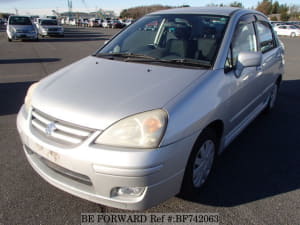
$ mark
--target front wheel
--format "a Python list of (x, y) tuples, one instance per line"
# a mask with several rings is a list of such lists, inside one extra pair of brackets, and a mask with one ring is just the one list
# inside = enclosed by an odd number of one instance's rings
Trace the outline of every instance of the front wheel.
[(215, 132), (211, 129), (205, 129), (198, 139), (192, 151), (190, 156), (186, 167), (182, 185), (180, 195), (185, 198), (189, 198), (198, 193), (201, 188), (207, 179), (212, 169), (217, 148), (217, 138)]

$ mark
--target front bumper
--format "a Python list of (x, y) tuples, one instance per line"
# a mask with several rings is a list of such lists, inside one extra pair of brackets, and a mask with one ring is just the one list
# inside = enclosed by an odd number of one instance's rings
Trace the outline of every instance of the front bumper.
[[(98, 134), (93, 135), (84, 142), (78, 146), (70, 148), (64, 148), (37, 137), (32, 130), (28, 117), (22, 107), (17, 118), (17, 126), (23, 145), (27, 159), (35, 170), (38, 173), (48, 182), (57, 187), (76, 196), (101, 204), (118, 208), (134, 210), (142, 210), (153, 206), (177, 194), (180, 190), (181, 184), (188, 155), (187, 149), (191, 149), (195, 137), (192, 136), (176, 143), (158, 149), (148, 150), (116, 149), (102, 146), (102, 147), (91, 144), (92, 141)], [(112, 194), (112, 190), (117, 187), (141, 187), (145, 188), (143, 192), (140, 196), (116, 196)]]
[(37, 33), (12, 33), (11, 35), (11, 39), (16, 40), (36, 40), (38, 37)]
[(63, 36), (64, 34), (64, 30), (53, 30), (55, 31), (47, 30), (42, 30), (41, 32), (40, 30), (40, 35), (47, 36)]

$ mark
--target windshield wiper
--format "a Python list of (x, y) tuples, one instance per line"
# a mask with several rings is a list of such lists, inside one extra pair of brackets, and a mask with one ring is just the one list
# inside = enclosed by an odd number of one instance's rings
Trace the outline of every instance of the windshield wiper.
[(114, 59), (114, 57), (118, 57), (125, 58), (125, 61), (130, 61), (128, 60), (132, 58), (141, 59), (147, 59), (156, 60), (157, 58), (150, 56), (141, 54), (129, 53), (97, 53), (99, 54), (95, 54), (94, 56), (99, 57), (106, 57), (104, 58), (108, 57), (110, 59)]
[(155, 57), (148, 59), (135, 59), (129, 58), (125, 61), (136, 62), (156, 62), (161, 63), (178, 64), (190, 66), (205, 67), (211, 67), (211, 63), (208, 61), (197, 60), (187, 59), (162, 59), (154, 58)]
[(170, 59), (165, 61), (168, 61), (166, 62), (173, 63), (187, 65), (194, 66), (198, 66), (211, 67), (211, 63), (208, 61), (199, 60), (189, 59)]
[(178, 64), (190, 66), (205, 67), (211, 67), (211, 63), (208, 61), (199, 60), (191, 59), (162, 59), (156, 58), (152, 56), (140, 54), (130, 53), (99, 53), (94, 55), (94, 56), (99, 57), (104, 57), (112, 60), (116, 57), (124, 58), (124, 61), (129, 62), (147, 62), (152, 63), (150, 62), (157, 63), (161, 63)]

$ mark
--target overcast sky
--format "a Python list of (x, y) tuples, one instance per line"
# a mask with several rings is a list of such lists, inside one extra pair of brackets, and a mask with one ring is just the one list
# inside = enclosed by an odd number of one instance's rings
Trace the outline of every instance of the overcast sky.
[[(117, 13), (124, 9), (137, 6), (157, 4), (168, 5), (173, 6), (177, 6), (185, 4), (192, 6), (204, 6), (208, 4), (218, 4), (222, 3), (225, 4), (229, 4), (235, 0), (158, 0), (154, 1), (144, 0), (82, 0), (72, 0), (73, 6), (73, 11), (82, 11), (91, 12), (97, 9), (101, 8), (107, 10), (113, 10)], [(0, 0), (0, 12), (10, 12), (15, 13), (15, 9), (19, 10), (19, 14), (30, 14), (47, 15), (51, 14), (52, 10), (55, 10), (59, 12), (63, 12), (67, 11), (68, 7), (67, 0)], [(246, 7), (256, 6), (258, 1), (259, 0), (242, 0), (243, 5)], [(289, 0), (279, 0), (280, 4), (284, 3), (290, 5), (295, 3), (295, 1)]]

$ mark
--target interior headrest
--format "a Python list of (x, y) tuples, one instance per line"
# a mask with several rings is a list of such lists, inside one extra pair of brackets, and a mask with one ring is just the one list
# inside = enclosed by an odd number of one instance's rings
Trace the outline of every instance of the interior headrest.
[(174, 35), (179, 39), (189, 39), (189, 38), (191, 34), (191, 28), (187, 26), (180, 26), (175, 28), (175, 32)]

